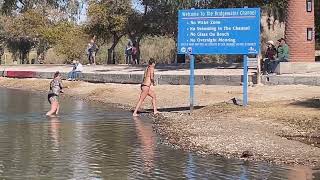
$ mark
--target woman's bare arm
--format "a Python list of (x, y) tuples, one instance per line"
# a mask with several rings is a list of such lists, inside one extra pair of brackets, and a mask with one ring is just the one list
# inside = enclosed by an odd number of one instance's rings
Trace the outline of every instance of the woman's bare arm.
[(62, 80), (59, 80), (60, 92), (63, 93), (63, 87), (64, 89), (62, 82)]

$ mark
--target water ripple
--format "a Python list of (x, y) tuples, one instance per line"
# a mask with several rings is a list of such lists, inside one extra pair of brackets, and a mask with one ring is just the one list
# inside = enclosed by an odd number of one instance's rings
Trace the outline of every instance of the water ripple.
[[(0, 89), (0, 179), (133, 179), (264, 179), (286, 179), (312, 174), (311, 170), (304, 168), (295, 168), (272, 165), (265, 163), (252, 163), (211, 156), (201, 156), (173, 149), (167, 146), (160, 144), (158, 138), (154, 132), (150, 120), (137, 118), (131, 119), (131, 113), (93, 103), (87, 103), (78, 100), (62, 98), (62, 108), (60, 116), (56, 118), (47, 118), (43, 115), (49, 108), (45, 95), (40, 93), (36, 94), (13, 90)], [(313, 172), (314, 179), (320, 178), (319, 172)]]

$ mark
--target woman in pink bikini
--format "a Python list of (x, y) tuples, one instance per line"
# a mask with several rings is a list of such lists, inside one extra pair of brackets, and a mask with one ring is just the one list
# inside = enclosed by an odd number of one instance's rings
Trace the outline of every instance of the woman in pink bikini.
[(148, 66), (145, 71), (144, 75), (143, 82), (141, 85), (141, 92), (139, 101), (134, 111), (133, 116), (140, 116), (137, 114), (140, 107), (144, 101), (147, 96), (149, 96), (152, 98), (152, 102), (154, 113), (154, 114), (158, 114), (160, 112), (157, 110), (156, 103), (156, 96), (153, 88), (154, 88), (155, 83), (154, 80), (154, 75), (155, 61), (152, 57), (149, 61)]

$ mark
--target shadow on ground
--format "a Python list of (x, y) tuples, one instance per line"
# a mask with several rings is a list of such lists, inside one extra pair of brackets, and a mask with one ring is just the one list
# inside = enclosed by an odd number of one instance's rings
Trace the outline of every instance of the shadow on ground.
[[(196, 62), (195, 67), (195, 69), (240, 69), (243, 67), (242, 63), (220, 63), (202, 64), (197, 64)], [(156, 69), (159, 71), (182, 70), (189, 70), (190, 68), (190, 64), (188, 63), (183, 63), (179, 64), (158, 64), (156, 65)], [(140, 65), (127, 65), (122, 69), (128, 70), (133, 69), (140, 70), (144, 71), (147, 66), (146, 64), (142, 64)], [(98, 69), (97, 71), (99, 71)]]
[(113, 70), (111, 70), (95, 70), (95, 72), (109, 72)]
[[(213, 63), (209, 64), (195, 64), (195, 69), (240, 69), (242, 68), (242, 64), (240, 63), (222, 64)], [(190, 64), (186, 64), (162, 65), (160, 64), (156, 66), (156, 68), (158, 71), (162, 71), (179, 70), (186, 70), (190, 69)]]
[[(178, 112), (189, 111), (190, 109), (190, 107), (174, 107), (172, 108), (162, 108), (158, 109), (158, 111), (163, 112)], [(206, 107), (204, 106), (194, 106), (194, 110), (196, 110)], [(152, 112), (154, 110), (152, 109), (147, 109), (144, 111), (148, 112)]]
[(306, 99), (308, 100), (300, 101), (299, 101), (291, 103), (291, 105), (300, 106), (310, 108), (320, 108), (320, 99)]

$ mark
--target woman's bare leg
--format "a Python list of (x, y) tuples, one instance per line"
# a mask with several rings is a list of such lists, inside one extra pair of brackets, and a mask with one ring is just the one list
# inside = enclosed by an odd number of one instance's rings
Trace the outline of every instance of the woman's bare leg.
[(138, 116), (138, 115), (137, 113), (140, 107), (145, 99), (148, 95), (149, 90), (150, 88), (146, 86), (145, 86), (143, 87), (142, 88), (142, 89), (138, 103), (134, 111), (133, 116)]
[(154, 113), (154, 114), (158, 114), (160, 112), (157, 110), (156, 101), (156, 95), (152, 87), (151, 89), (150, 87), (148, 95), (152, 98), (152, 102)]
[(49, 116), (53, 115), (56, 111), (57, 110), (58, 102), (57, 101), (53, 101), (51, 104), (51, 108), (50, 111), (48, 111), (46, 115)]
[(55, 114), (58, 115), (59, 113), (60, 106), (58, 102), (57, 104), (57, 108)]

